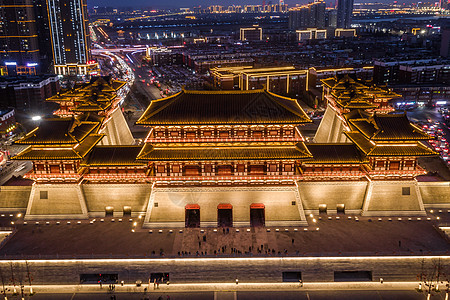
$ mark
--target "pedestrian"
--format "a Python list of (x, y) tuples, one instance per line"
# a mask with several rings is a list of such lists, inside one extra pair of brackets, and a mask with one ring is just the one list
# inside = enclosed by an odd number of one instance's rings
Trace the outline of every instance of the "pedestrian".
[(398, 243), (399, 247), (401, 247), (401, 240), (399, 240)]
[(294, 244), (294, 239), (292, 239), (292, 244)]
[(225, 234), (225, 228), (223, 228), (223, 234)]
[(238, 281), (239, 282), (237, 277), (235, 283), (236, 281), (236, 285), (238, 285)]
[(299, 279), (299, 287), (303, 287), (303, 283), (301, 279)]
[(229, 228), (226, 229), (228, 235), (229, 232)]
[(198, 242), (199, 246), (200, 248), (201, 246), (201, 241)]

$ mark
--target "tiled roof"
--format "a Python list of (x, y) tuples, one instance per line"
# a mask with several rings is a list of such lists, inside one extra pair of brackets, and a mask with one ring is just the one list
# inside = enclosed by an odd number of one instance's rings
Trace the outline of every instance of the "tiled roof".
[(137, 124), (146, 125), (176, 125), (227, 124), (299, 124), (311, 121), (303, 110), (295, 100), (273, 94), (264, 90), (255, 90), (253, 91), (183, 91), (170, 97), (152, 101), (148, 108), (137, 122)]
[(303, 162), (305, 164), (312, 163), (335, 164), (333, 163), (351, 164), (359, 164), (365, 162), (365, 159), (362, 158), (361, 153), (355, 145), (351, 143), (339, 143), (335, 144), (331, 143), (325, 143), (321, 144), (317, 143), (309, 143), (305, 145), (313, 156), (311, 160), (307, 160)]
[(352, 87), (358, 89), (362, 89), (366, 88), (366, 86), (357, 81), (352, 78), (347, 74), (346, 74), (338, 78), (337, 76), (321, 80), (323, 84), (324, 84), (329, 87), (335, 89), (340, 89), (344, 90), (349, 88)]
[(345, 132), (345, 134), (365, 155), (370, 156), (434, 156), (438, 154), (420, 142), (415, 141), (407, 142), (388, 143), (386, 142), (377, 142), (377, 143), (369, 141), (364, 135), (359, 132), (352, 131), (354, 132)]
[(357, 128), (348, 120), (357, 119), (366, 119), (371, 117), (371, 114), (362, 109), (354, 109), (356, 110), (351, 110), (350, 112), (343, 114), (343, 116), (347, 122), (347, 123), (352, 131), (357, 131)]
[(102, 111), (110, 107), (113, 100), (117, 97), (116, 92), (126, 84), (126, 82), (114, 80), (112, 80), (108, 77), (94, 77), (89, 83), (76, 85), (72, 88), (61, 92), (47, 99), (47, 101), (60, 102), (73, 102), (73, 106), (72, 111), (77, 111), (81, 112), (88, 111)]
[(370, 156), (429, 156), (434, 156), (438, 154), (424, 145), (420, 142), (410, 144), (391, 144), (381, 145), (377, 144), (377, 146), (370, 152)]
[(121, 146), (115, 145), (113, 146), (98, 146), (94, 147), (90, 153), (86, 156), (81, 165), (94, 166), (115, 166), (119, 165), (123, 166), (140, 165), (146, 165), (146, 161), (138, 161), (137, 157), (141, 150), (142, 150), (143, 146)]
[(75, 118), (54, 118), (52, 119), (48, 119), (42, 120), (39, 126), (29, 133), (23, 138), (15, 142), (18, 144), (75, 144), (82, 140), (91, 133), (96, 132), (99, 128), (100, 122), (81, 121)]
[(154, 161), (186, 160), (236, 160), (259, 159), (298, 159), (312, 157), (303, 142), (297, 143), (269, 143), (259, 145), (255, 143), (246, 144), (244, 143), (231, 143), (211, 145), (212, 143), (207, 144), (199, 143), (192, 143), (188, 145), (180, 145), (176, 146), (165, 144), (146, 144), (139, 155), (138, 159)]
[(81, 91), (92, 91), (94, 90), (100, 92), (114, 92), (118, 90), (126, 84), (126, 82), (114, 80), (108, 79), (110, 78), (98, 77), (93, 77), (89, 83), (79, 89)]
[(426, 140), (430, 139), (430, 136), (414, 125), (410, 123), (405, 113), (400, 114), (375, 114), (372, 118), (366, 119), (355, 119), (349, 120), (349, 123), (368, 138), (375, 141), (405, 140)]
[(367, 95), (361, 90), (357, 90), (353, 88), (350, 88), (346, 90), (335, 90), (331, 93), (335, 98), (338, 104), (343, 107), (349, 109), (366, 109), (377, 108), (378, 106), (373, 103), (373, 98)]
[(14, 155), (13, 159), (18, 160), (53, 160), (72, 159), (76, 160), (81, 159), (102, 139), (104, 135), (100, 134), (92, 134), (87, 137), (79, 144), (77, 144), (71, 147), (66, 145), (56, 145), (52, 148), (41, 146), (30, 146), (15, 156)]

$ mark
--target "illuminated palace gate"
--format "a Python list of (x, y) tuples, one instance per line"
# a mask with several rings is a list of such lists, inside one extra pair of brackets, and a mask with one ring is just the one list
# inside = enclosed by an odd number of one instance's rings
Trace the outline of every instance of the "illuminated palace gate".
[[(28, 146), (13, 159), (33, 161), (33, 170), (26, 177), (36, 180), (35, 191), (43, 187), (39, 183), (70, 183), (79, 188), (79, 184), (116, 183), (152, 184), (151, 193), (144, 224), (150, 227), (249, 226), (297, 226), (306, 225), (302, 203), (297, 187), (298, 181), (361, 180), (367, 181), (410, 180), (425, 172), (417, 164), (417, 157), (436, 155), (424, 142), (431, 137), (409, 122), (405, 114), (372, 114), (375, 108), (370, 97), (346, 90), (346, 85), (337, 84), (336, 93), (343, 108), (341, 116), (345, 129), (344, 134), (351, 143), (315, 143), (305, 144), (299, 128), (310, 120), (295, 100), (279, 96), (264, 90), (240, 91), (184, 91), (169, 97), (152, 101), (137, 123), (150, 128), (144, 145), (118, 145), (100, 146), (102, 119), (93, 114), (81, 114), (73, 117), (43, 120), (39, 126), (16, 143)], [(119, 207), (124, 208), (123, 213), (132, 214), (134, 210), (125, 198)], [(118, 207), (112, 207), (104, 211), (115, 215)], [(112, 205), (105, 200), (104, 207)]]
[[(136, 123), (151, 128), (137, 160), (148, 162), (148, 180), (155, 182), (154, 189), (177, 187), (259, 186), (276, 185), (293, 186), (300, 177), (299, 160), (311, 157), (297, 126), (311, 121), (295, 100), (279, 96), (263, 90), (214, 92), (185, 90), (170, 97), (153, 101)], [(184, 226), (189, 227), (199, 227), (201, 223), (210, 226), (229, 227), (243, 225), (265, 226), (265, 211), (263, 203), (235, 207), (231, 202), (209, 196), (208, 207), (214, 207), (215, 211), (204, 212), (205, 206), (196, 200), (186, 203), (184, 210)], [(154, 217), (160, 207), (151, 210)], [(208, 197), (200, 192), (201, 197)]]

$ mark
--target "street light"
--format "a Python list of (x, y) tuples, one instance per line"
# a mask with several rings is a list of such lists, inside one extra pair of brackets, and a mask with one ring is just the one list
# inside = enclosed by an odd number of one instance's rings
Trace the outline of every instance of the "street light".
[(42, 117), (40, 116), (33, 116), (32, 119), (34, 121), (38, 121), (42, 119)]

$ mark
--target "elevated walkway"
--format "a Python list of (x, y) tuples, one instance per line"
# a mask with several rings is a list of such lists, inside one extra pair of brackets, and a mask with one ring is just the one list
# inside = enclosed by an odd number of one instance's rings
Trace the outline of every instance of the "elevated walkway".
[(131, 145), (134, 143), (134, 139), (126, 121), (119, 107), (112, 113), (110, 118), (106, 121), (105, 128), (99, 132), (105, 134), (105, 137), (100, 141), (99, 145)]
[(331, 108), (328, 105), (322, 119), (319, 125), (318, 129), (314, 138), (314, 142), (319, 143), (341, 143), (350, 142), (347, 137), (343, 134), (344, 130), (344, 125), (343, 120), (339, 118), (336, 112)]

